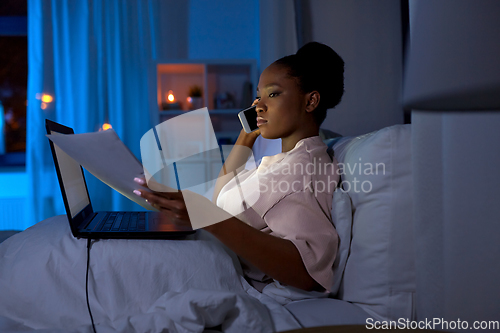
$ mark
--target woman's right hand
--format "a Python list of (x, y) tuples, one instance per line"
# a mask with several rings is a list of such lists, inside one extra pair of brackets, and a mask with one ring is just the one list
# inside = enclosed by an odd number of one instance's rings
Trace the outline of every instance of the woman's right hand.
[[(234, 146), (233, 146), (229, 155), (226, 159), (223, 167), (220, 172), (215, 186), (213, 198), (213, 202), (216, 202), (218, 196), (222, 188), (239, 172), (243, 169), (252, 153), (252, 148), (257, 138), (260, 134), (260, 129), (247, 134), (242, 128)], [(252, 106), (256, 105), (259, 101), (257, 98), (252, 104)], [(232, 175), (231, 177), (227, 177), (227, 175)]]
[[(257, 138), (260, 134), (260, 129), (258, 129), (250, 133), (245, 132), (243, 129), (240, 132), (238, 139), (236, 141), (235, 145), (241, 145), (246, 146), (250, 148), (252, 148)], [(259, 99), (255, 99), (252, 104), (251, 106), (254, 106), (259, 103)], [(257, 113), (256, 116), (257, 118)]]

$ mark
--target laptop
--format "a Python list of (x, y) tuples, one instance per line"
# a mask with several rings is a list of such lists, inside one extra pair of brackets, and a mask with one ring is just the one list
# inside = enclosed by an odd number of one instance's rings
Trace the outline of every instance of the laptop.
[[(49, 140), (56, 171), (66, 211), (68, 219), (73, 236), (80, 238), (103, 239), (175, 239), (182, 238), (195, 232), (192, 228), (177, 226), (169, 222), (166, 216), (158, 212), (123, 212), (106, 211), (94, 212), (87, 188), (82, 166)], [(47, 134), (74, 134), (74, 129), (46, 119), (46, 126)]]

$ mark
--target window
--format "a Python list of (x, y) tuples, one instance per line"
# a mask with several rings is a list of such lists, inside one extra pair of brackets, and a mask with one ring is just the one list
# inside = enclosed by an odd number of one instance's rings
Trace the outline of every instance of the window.
[(17, 166), (25, 164), (26, 135), (26, 113), (28, 62), (27, 57), (27, 1), (11, 0), (1, 0), (0, 5), (0, 166)]

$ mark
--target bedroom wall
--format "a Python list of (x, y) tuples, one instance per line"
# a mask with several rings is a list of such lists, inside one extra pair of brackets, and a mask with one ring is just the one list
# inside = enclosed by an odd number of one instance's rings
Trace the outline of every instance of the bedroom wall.
[(220, 59), (235, 58), (252, 58), (257, 59), (259, 56), (259, 25), (258, 1), (232, 0), (206, 1), (202, 0), (190, 0), (189, 19), (189, 48), (188, 55), (190, 59), (205, 58), (216, 58)]
[(402, 38), (400, 1), (377, 1), (355, 0), (344, 1), (318, 0), (303, 0), (304, 26), (305, 24), (304, 41), (315, 40), (329, 45), (341, 55), (345, 62), (345, 93), (341, 102), (335, 109), (330, 110), (323, 126), (345, 136), (364, 134), (387, 126), (403, 123), (403, 112), (401, 104), (402, 82)]
[[(403, 64), (400, 1), (333, 0), (302, 0), (300, 14), (303, 18), (303, 32), (304, 42), (315, 40), (332, 46), (346, 61), (345, 84), (345, 93), (341, 104), (329, 112), (323, 126), (343, 135), (359, 135), (391, 125), (403, 123), (403, 111), (401, 105), (401, 86)], [(297, 49), (293, 2), (284, 0), (265, 1), (223, 0), (214, 3), (201, 0), (189, 0), (189, 8), (182, 9), (182, 5), (177, 4), (177, 9), (172, 11), (172, 5), (164, 10), (170, 12), (168, 19), (172, 21), (161, 33), (171, 40), (175, 38), (179, 47), (178, 55), (188, 58), (256, 58), (259, 65), (259, 73), (270, 63), (280, 57), (293, 52)], [(172, 36), (172, 26), (177, 28)], [(183, 46), (182, 42), (187, 37), (187, 42)]]
[(166, 0), (159, 3), (163, 19), (157, 23), (157, 33), (160, 34), (161, 45), (157, 45), (157, 54), (160, 59), (210, 59), (249, 58), (258, 59), (260, 50), (259, 33), (259, 0), (250, 1), (242, 0), (221, 0), (217, 1), (195, 0), (186, 1)]

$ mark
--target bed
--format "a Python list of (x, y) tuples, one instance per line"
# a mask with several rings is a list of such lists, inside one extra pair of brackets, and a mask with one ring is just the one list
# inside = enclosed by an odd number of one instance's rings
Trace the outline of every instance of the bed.
[[(339, 254), (335, 262), (335, 281), (329, 298), (293, 301), (285, 305), (251, 287), (241, 276), (241, 268), (235, 255), (209, 234), (201, 230), (183, 240), (103, 240), (93, 243), (90, 253), (89, 288), (89, 302), (97, 332), (214, 332), (275, 332), (315, 326), (365, 324), (368, 318), (380, 320), (414, 319), (415, 276), (412, 220), (411, 125), (396, 125), (363, 136), (325, 140), (345, 169), (342, 178), (345, 189), (335, 191), (332, 211), (334, 223), (340, 238)], [(0, 244), (0, 331), (92, 332), (91, 321), (86, 301), (87, 241), (72, 237), (65, 216), (55, 216), (9, 238)], [(379, 172), (358, 172), (357, 166), (365, 168), (367, 164), (384, 166)], [(357, 190), (352, 187), (347, 191), (346, 186), (357, 184), (371, 187)]]
[[(90, 306), (98, 332), (161, 332), (166, 329), (170, 332), (201, 332), (211, 327), (230, 332), (269, 332), (301, 327), (285, 308), (265, 295), (260, 295), (241, 278), (238, 261), (232, 253), (208, 233), (201, 230), (183, 240), (101, 240), (92, 244), (90, 255), (89, 294)], [(0, 245), (0, 287), (2, 298), (0, 305), (0, 331), (48, 330), (59, 329), (65, 331), (88, 332), (91, 322), (86, 303), (86, 285), (87, 240), (74, 238), (71, 234), (66, 216), (60, 215), (48, 219), (8, 239)]]

